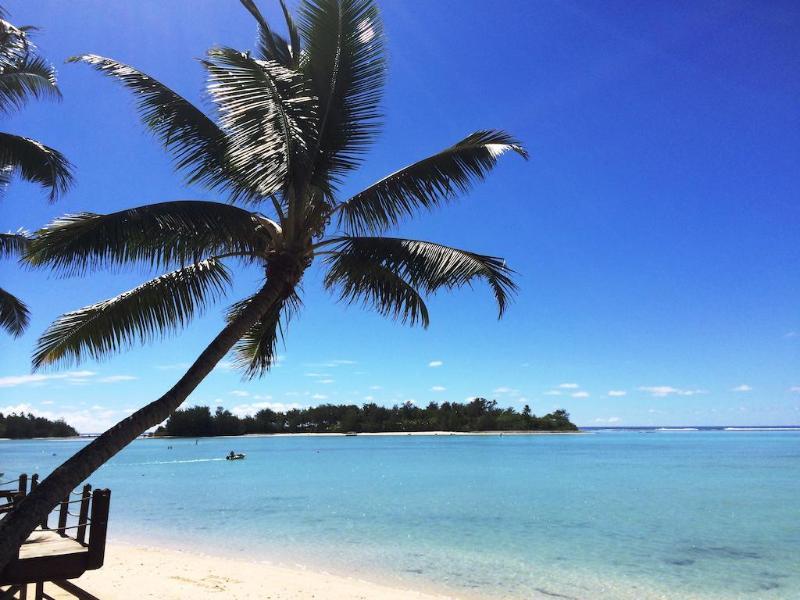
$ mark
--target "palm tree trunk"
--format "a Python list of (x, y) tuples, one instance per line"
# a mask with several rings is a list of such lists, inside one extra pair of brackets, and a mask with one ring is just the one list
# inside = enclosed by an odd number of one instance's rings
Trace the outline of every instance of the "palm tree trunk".
[(21, 544), (50, 511), (76, 487), (102, 465), (148, 429), (167, 419), (184, 401), (244, 334), (274, 303), (283, 301), (293, 291), (304, 270), (300, 267), (293, 269), (279, 268), (270, 270), (267, 282), (243, 311), (221, 331), (174, 386), (164, 395), (113, 426), (57, 468), (10, 513), (0, 521), (0, 572), (14, 559)]

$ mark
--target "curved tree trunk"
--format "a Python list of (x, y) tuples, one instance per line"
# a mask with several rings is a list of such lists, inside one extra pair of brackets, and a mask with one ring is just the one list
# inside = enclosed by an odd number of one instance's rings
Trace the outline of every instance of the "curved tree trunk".
[(14, 558), (20, 545), (53, 508), (84, 480), (107, 461), (148, 429), (167, 419), (195, 389), (242, 336), (274, 303), (284, 300), (293, 290), (302, 275), (302, 269), (275, 269), (283, 272), (279, 274), (271, 271), (267, 282), (237, 318), (229, 323), (200, 355), (176, 384), (163, 396), (140, 409), (105, 432), (57, 468), (9, 514), (0, 521), (0, 572)]

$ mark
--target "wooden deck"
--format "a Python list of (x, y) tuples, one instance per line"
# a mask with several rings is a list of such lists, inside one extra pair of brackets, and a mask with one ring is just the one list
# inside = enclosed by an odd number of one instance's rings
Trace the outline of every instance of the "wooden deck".
[(81, 553), (87, 553), (88, 547), (69, 537), (64, 537), (53, 531), (48, 531), (36, 529), (20, 547), (19, 558), (21, 560), (43, 557), (51, 557), (68, 554)]

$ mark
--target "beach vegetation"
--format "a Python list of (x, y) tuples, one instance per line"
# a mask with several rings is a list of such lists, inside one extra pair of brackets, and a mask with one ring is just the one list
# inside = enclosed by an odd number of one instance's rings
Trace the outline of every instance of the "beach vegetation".
[(11, 413), (7, 415), (0, 413), (0, 438), (25, 439), (51, 437), (71, 437), (78, 436), (78, 432), (62, 419), (52, 420), (31, 414), (17, 413)]
[(226, 435), (291, 433), (374, 433), (443, 431), (466, 432), (516, 431), (577, 431), (577, 427), (570, 421), (568, 413), (562, 409), (540, 417), (533, 415), (526, 404), (527, 412), (517, 412), (513, 407), (499, 408), (496, 402), (477, 398), (468, 403), (431, 403), (423, 409), (409, 402), (387, 408), (370, 402), (361, 406), (324, 404), (319, 406), (282, 412), (263, 409), (250, 416), (237, 417), (219, 406), (213, 415), (207, 405), (178, 410), (154, 433), (158, 436), (195, 437)]

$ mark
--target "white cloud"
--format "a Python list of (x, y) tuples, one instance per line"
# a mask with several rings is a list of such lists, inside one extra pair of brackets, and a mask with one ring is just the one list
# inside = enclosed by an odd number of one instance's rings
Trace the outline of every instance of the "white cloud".
[(267, 402), (255, 402), (257, 403), (242, 404), (235, 406), (231, 409), (231, 413), (239, 417), (251, 416), (260, 410), (267, 409), (277, 412), (285, 412), (289, 410), (300, 408), (300, 405), (295, 403)]
[(732, 392), (748, 392), (753, 390), (754, 389), (750, 386), (746, 384), (742, 384), (731, 389)]
[(324, 380), (320, 380), (319, 383), (326, 384), (331, 384), (335, 382), (335, 380), (331, 379), (322, 379)]
[(446, 391), (446, 388), (440, 385), (436, 385), (431, 388), (431, 391), (437, 392), (441, 392)]
[(312, 399), (317, 400), (324, 400), (328, 398), (328, 396), (323, 394), (316, 393), (311, 396)]
[(797, 337), (798, 336), (798, 332), (796, 331), (790, 331), (785, 334), (784, 335), (783, 337), (788, 339)]
[(373, 385), (368, 389), (373, 390), (381, 390), (382, 388), (382, 386), (378, 385)]
[(579, 391), (572, 394), (570, 395), (574, 398), (586, 398), (590, 396), (591, 395), (587, 392), (583, 391)]
[(101, 433), (113, 425), (123, 416), (120, 412), (94, 405), (91, 409), (63, 409), (56, 412), (52, 410), (40, 410), (26, 403), (16, 405), (0, 407), (0, 411), (4, 414), (17, 413), (29, 413), (52, 420), (62, 419), (81, 433)]
[(363, 399), (365, 401), (373, 401), (374, 399), (374, 397), (370, 395), (366, 396), (364, 396)]
[(499, 395), (504, 395), (506, 394), (512, 396), (519, 396), (521, 392), (517, 389), (512, 388), (505, 386), (501, 386), (494, 389), (492, 393)]
[(139, 379), (135, 376), (129, 375), (113, 375), (109, 376), (103, 377), (97, 380), (102, 383), (114, 383), (126, 381), (131, 381)]
[(576, 389), (580, 387), (579, 384), (575, 383), (563, 383), (558, 386), (558, 387), (562, 389)]
[(72, 372), (45, 374), (31, 374), (11, 376), (0, 377), (0, 387), (13, 387), (30, 384), (39, 385), (52, 380), (66, 380), (73, 382), (94, 376), (97, 373), (90, 371), (74, 371)]
[(309, 372), (304, 374), (307, 377), (315, 378), (324, 377), (329, 377), (329, 375), (324, 373)]
[(684, 396), (692, 396), (702, 394), (707, 394), (708, 390), (696, 389), (682, 389), (669, 386), (644, 386), (637, 388), (640, 390), (648, 393), (655, 397), (666, 397), (671, 395)]
[(795, 393), (800, 393), (800, 386), (792, 386), (789, 390), (790, 392)]
[(606, 394), (610, 397), (621, 397), (627, 395), (627, 392), (623, 390), (611, 390)]
[(561, 396), (562, 392), (558, 390), (549, 390), (545, 392), (544, 391), (544, 395), (549, 396)]
[(439, 360), (435, 360), (428, 363), (428, 366), (432, 368), (440, 367), (444, 364), (443, 361)]
[(596, 418), (595, 421), (596, 423), (600, 423), (613, 424), (618, 423), (622, 420), (618, 417), (609, 417), (607, 418)]
[(246, 391), (238, 390), (234, 390), (229, 392), (229, 394), (234, 396), (241, 397), (246, 397), (250, 396), (250, 393)]

